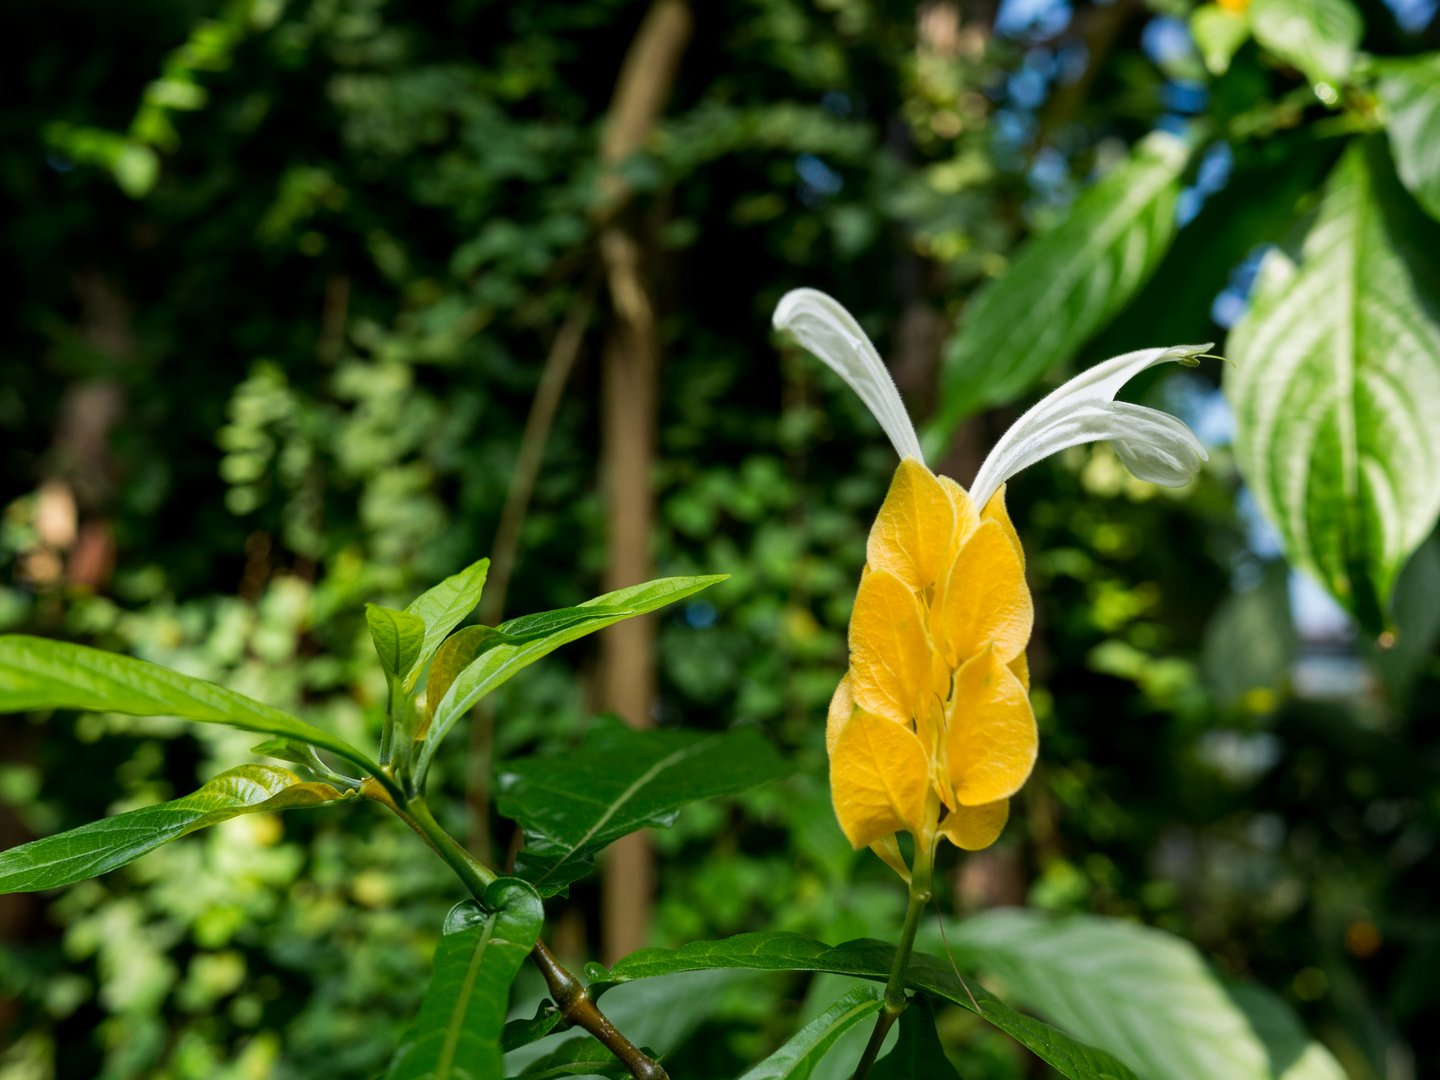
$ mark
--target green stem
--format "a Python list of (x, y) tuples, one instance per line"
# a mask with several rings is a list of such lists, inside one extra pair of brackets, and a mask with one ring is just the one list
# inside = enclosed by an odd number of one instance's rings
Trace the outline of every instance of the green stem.
[(932, 897), (933, 850), (930, 846), (918, 844), (913, 865), (906, 918), (885, 992), (884, 1005), (878, 1016), (869, 1041), (851, 1080), (865, 1080), (875, 1062), (887, 1034), (906, 1006), (906, 977), (921, 916)]
[(403, 809), (397, 807), (396, 812), (422, 836), (459, 877), (477, 901), (482, 903), (486, 888), (498, 876), (478, 860), (444, 831), (435, 819), (423, 797), (418, 796), (409, 800)]

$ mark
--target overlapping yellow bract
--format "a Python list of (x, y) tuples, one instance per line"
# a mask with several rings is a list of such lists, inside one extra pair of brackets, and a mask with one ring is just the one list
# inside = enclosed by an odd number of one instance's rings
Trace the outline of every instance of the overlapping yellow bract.
[(905, 829), (926, 845), (941, 835), (968, 851), (986, 847), (997, 838), (1008, 816), (1008, 799), (1025, 782), (1037, 758), (1038, 734), (1028, 695), (1029, 680), (1024, 651), (1033, 627), (1033, 603), (1025, 582), (1023, 549), (1005, 510), (1003, 487), (980, 512), (958, 483), (932, 473), (912, 456), (901, 461), (868, 539), (866, 572), (862, 576), (849, 629), (850, 665), (831, 702), (827, 722), (833, 804), (843, 831), (855, 847), (868, 845), (902, 873), (892, 834)]

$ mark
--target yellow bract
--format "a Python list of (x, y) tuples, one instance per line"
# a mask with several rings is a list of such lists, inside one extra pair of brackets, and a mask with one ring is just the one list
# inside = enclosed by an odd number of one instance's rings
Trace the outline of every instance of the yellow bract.
[(978, 512), (964, 489), (909, 456), (902, 461), (868, 538), (867, 558), (850, 625), (850, 666), (832, 698), (826, 725), (833, 801), (841, 827), (854, 846), (872, 845), (886, 862), (903, 872), (892, 834), (904, 829), (928, 846), (940, 835), (968, 851), (985, 847), (996, 840), (1008, 817), (1008, 798), (1025, 782), (1037, 758), (1038, 734), (1028, 696), (1029, 680), (1024, 651), (1033, 627), (1033, 605), (1024, 577), (1024, 553), (1004, 505), (1003, 488)]

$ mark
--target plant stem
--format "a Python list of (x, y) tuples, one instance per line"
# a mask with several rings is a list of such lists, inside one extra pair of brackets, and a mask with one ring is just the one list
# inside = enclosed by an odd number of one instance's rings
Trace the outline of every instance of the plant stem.
[[(600, 1011), (579, 981), (558, 962), (543, 941), (538, 941), (529, 957), (542, 974), (566, 1024), (584, 1029), (615, 1055), (630, 1071), (636, 1080), (670, 1080), (664, 1068), (633, 1045)], [(416, 796), (401, 805), (389, 799), (381, 799), (450, 866), (478, 902), (482, 903), (486, 888), (497, 876), (454, 839), (438, 824), (423, 797)]]
[(851, 1080), (865, 1080), (891, 1027), (906, 1007), (906, 976), (920, 919), (932, 896), (933, 850), (930, 844), (917, 841), (915, 858), (913, 864), (906, 918), (885, 992), (884, 1005), (878, 1016), (869, 1041)]
[(541, 972), (566, 1024), (586, 1030), (619, 1059), (637, 1080), (670, 1080), (664, 1068), (633, 1045), (603, 1014), (589, 997), (588, 992), (552, 955), (543, 941), (538, 941), (529, 957)]
[(404, 810), (395, 808), (398, 815), (420, 834), (460, 878), (478, 902), (482, 903), (486, 887), (496, 879), (496, 874), (478, 860), (441, 828), (434, 818), (423, 797), (411, 798)]

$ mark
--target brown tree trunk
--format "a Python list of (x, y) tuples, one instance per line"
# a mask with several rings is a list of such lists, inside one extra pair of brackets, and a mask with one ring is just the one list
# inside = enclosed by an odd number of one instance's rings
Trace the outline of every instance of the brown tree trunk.
[[(602, 385), (602, 479), (606, 503), (608, 550), (605, 589), (609, 591), (640, 583), (651, 577), (649, 543), (655, 511), (649, 475), (654, 457), (659, 366), (659, 347), (641, 247), (633, 233), (617, 220), (627, 193), (619, 175), (612, 171), (602, 180), (603, 201), (595, 213), (602, 228), (600, 245), (614, 316), (604, 346)], [(613, 168), (643, 145), (664, 107), (693, 24), (689, 8), (682, 0), (657, 0), (646, 16), (625, 58), (609, 113), (601, 154), (603, 163)], [(636, 833), (619, 840), (606, 852), (602, 889), (602, 952), (609, 963), (647, 944), (654, 888), (654, 857), (644, 833)], [(600, 703), (634, 727), (650, 726), (655, 689), (654, 622), (648, 617), (625, 620), (601, 633)]]
[[(582, 346), (586, 328), (595, 302), (598, 282), (592, 274), (576, 294), (549, 351), (532, 403), (491, 552), (491, 565), (480, 607), (480, 618), (483, 625), (498, 626), (503, 616), (511, 576), (516, 562), (520, 533), (540, 470), (551, 426), (566, 384)], [(467, 770), (466, 797), (467, 814), (466, 845), (473, 854), (488, 863), (492, 857), (489, 812), (494, 720), (491, 698), (486, 697), (472, 710)]]

